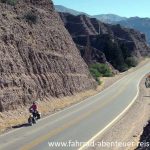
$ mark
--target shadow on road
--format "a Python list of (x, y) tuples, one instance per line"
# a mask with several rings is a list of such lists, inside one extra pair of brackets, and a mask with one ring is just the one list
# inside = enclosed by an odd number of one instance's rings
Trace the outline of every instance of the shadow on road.
[(150, 96), (143, 96), (149, 98)]
[(27, 127), (31, 126), (27, 123), (23, 123), (25, 124), (21, 124), (14, 126), (11, 127), (13, 128), (18, 128)]

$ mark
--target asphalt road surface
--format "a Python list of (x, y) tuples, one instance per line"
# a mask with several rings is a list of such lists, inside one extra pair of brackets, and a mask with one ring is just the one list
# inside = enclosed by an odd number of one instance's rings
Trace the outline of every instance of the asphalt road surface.
[(96, 95), (89, 98), (82, 102), (61, 111), (53, 115), (47, 117), (38, 121), (36, 125), (32, 126), (19, 128), (4, 134), (0, 136), (0, 150), (60, 150), (64, 150), (83, 149), (81, 147), (83, 143), (89, 141), (91, 138), (91, 141), (98, 135), (105, 131), (121, 117), (129, 108), (134, 102), (139, 92), (139, 83), (145, 74), (150, 73), (150, 62), (141, 68), (127, 75), (108, 88)]

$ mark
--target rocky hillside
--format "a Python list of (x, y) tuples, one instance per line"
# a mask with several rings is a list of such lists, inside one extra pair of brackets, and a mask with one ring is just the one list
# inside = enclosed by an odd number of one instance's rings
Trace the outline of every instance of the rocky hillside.
[(131, 18), (117, 22), (118, 23), (126, 27), (135, 29), (140, 31), (144, 33), (146, 36), (148, 42), (150, 45), (150, 18), (143, 18), (135, 17), (131, 17)]
[(150, 18), (131, 17), (131, 18), (122, 17), (114, 14), (103, 14), (91, 16), (92, 15), (85, 14), (85, 13), (70, 9), (60, 5), (58, 6), (56, 5), (55, 7), (56, 11), (61, 12), (69, 13), (73, 15), (79, 15), (84, 14), (90, 17), (91, 18), (95, 18), (102, 22), (112, 24), (119, 24), (128, 28), (132, 28), (141, 32), (145, 34), (146, 36), (147, 41), (150, 45)]
[[(106, 60), (111, 63), (114, 67), (120, 71), (123, 71), (127, 69), (128, 62), (129, 58), (134, 57), (138, 59), (142, 57), (150, 55), (150, 49), (147, 45), (146, 42), (145, 35), (139, 32), (132, 29), (128, 29), (120, 26), (121, 25), (111, 25), (103, 23), (94, 18), (90, 18), (85, 15), (82, 15), (76, 16), (66, 13), (60, 13), (60, 15), (66, 27), (72, 36), (76, 44), (79, 45), (84, 46), (87, 51), (86, 51), (85, 55), (89, 54), (89, 55), (93, 53), (93, 48), (100, 52), (98, 54), (94, 49), (95, 53), (94, 55), (95, 55), (96, 61), (100, 62)], [(81, 50), (82, 53), (83, 46)], [(92, 62), (91, 60), (88, 61)]]
[(62, 21), (57, 13), (55, 13), (52, 1), (46, 0), (26, 0), (12, 1), (15, 3), (9, 3), (9, 0), (0, 2), (0, 75), (0, 111), (5, 111), (9, 109), (14, 109), (18, 107), (18, 105), (25, 105), (30, 103), (34, 100), (38, 98), (41, 100), (48, 99), (55, 97), (61, 97), (74, 94), (74, 93), (90, 89), (95, 87), (95, 82), (91, 76), (86, 65), (80, 55), (79, 51), (72, 40), (68, 32), (63, 25)]

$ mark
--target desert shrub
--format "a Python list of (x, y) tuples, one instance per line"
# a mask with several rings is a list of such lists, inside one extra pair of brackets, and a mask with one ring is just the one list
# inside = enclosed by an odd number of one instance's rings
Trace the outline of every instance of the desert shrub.
[(101, 84), (100, 80), (98, 79), (103, 76), (104, 77), (108, 77), (113, 76), (113, 74), (111, 70), (107, 64), (104, 64), (96, 63), (91, 65), (90, 65), (89, 69), (91, 74), (95, 79), (98, 83), (99, 84)]
[(33, 12), (28, 12), (27, 15), (26, 13), (24, 17), (27, 22), (30, 23), (36, 24), (38, 19), (38, 16)]
[(16, 5), (17, 1), (18, 0), (0, 0), (1, 3), (5, 3), (13, 6)]
[(91, 74), (98, 84), (100, 85), (100, 81), (99, 78), (101, 75), (98, 71), (97, 69), (90, 67), (89, 69)]
[(129, 68), (127, 64), (125, 63), (118, 65), (117, 69), (121, 72), (124, 72), (128, 70)]
[(94, 78), (97, 78), (102, 76), (98, 70), (94, 68), (91, 67), (90, 70), (90, 72)]
[(138, 64), (138, 59), (135, 57), (127, 57), (126, 59), (126, 63), (128, 66), (129, 67), (136, 67)]
[(99, 74), (100, 76), (98, 77), (102, 76), (104, 77), (108, 77), (113, 76), (113, 74), (110, 68), (107, 64), (95, 63), (96, 64), (92, 64), (90, 67), (90, 69), (92, 69), (96, 70)]

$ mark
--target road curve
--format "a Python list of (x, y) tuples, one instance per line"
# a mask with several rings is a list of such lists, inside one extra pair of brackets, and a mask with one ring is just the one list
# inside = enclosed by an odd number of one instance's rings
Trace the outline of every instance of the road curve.
[[(11, 131), (7, 133), (0, 136), (0, 150), (60, 150), (72, 150), (82, 148), (79, 142), (86, 142), (93, 139), (104, 131), (118, 119), (133, 103), (138, 94), (139, 90), (139, 83), (145, 74), (150, 73), (150, 63), (147, 64), (133, 72), (127, 75), (108, 88), (96, 95), (86, 99), (86, 100), (68, 108), (55, 114), (42, 119), (35, 125), (31, 127), (25, 127)], [(54, 147), (52, 142), (61, 142), (64, 147), (60, 146)]]

